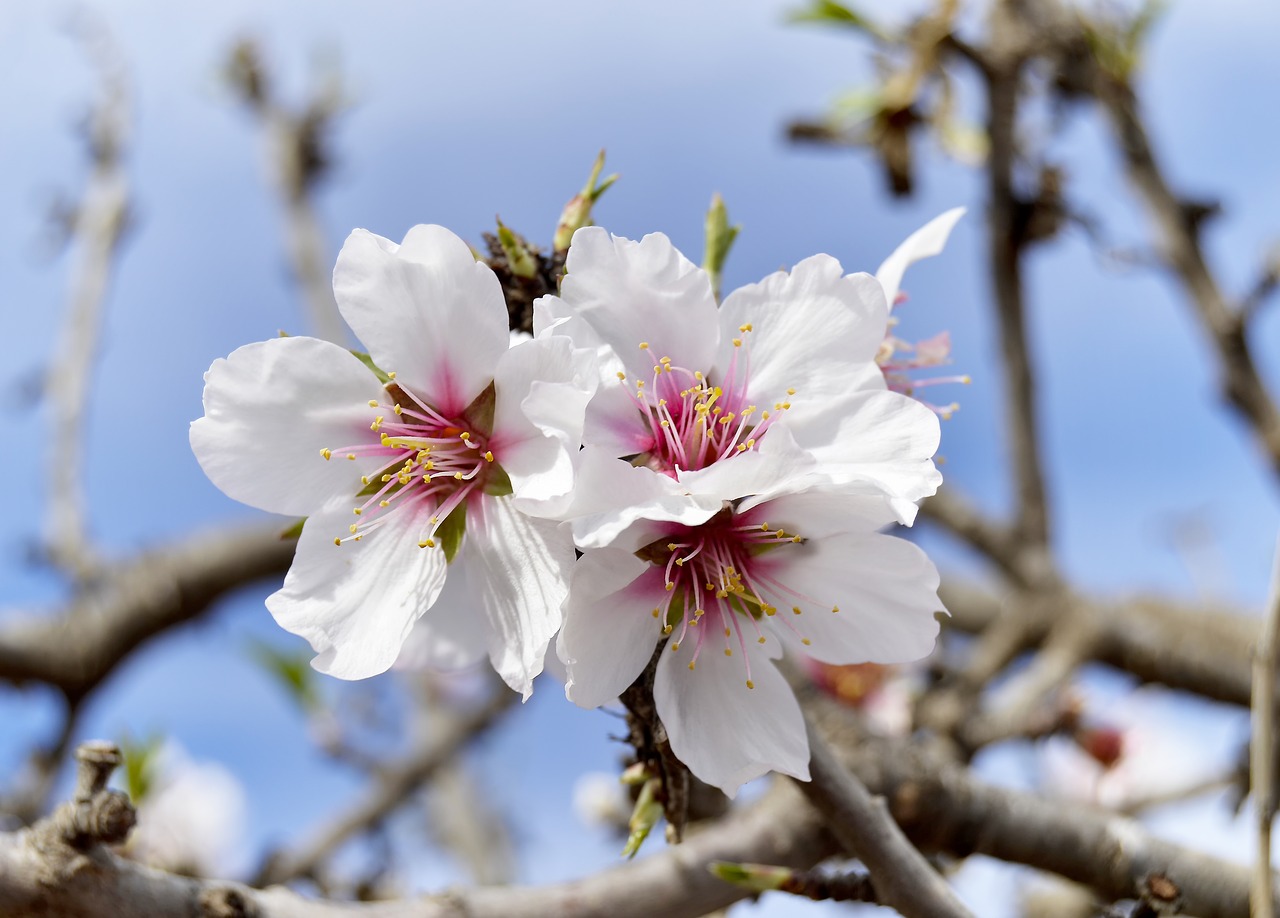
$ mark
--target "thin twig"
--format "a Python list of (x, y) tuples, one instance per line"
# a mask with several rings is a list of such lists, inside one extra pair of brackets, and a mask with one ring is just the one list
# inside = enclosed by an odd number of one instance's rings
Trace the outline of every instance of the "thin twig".
[(324, 233), (313, 207), (313, 193), (321, 178), (327, 173), (331, 160), (327, 136), (328, 128), (346, 103), (336, 78), (322, 81), (314, 88), (310, 102), (298, 112), (287, 109), (279, 100), (258, 46), (248, 40), (239, 42), (232, 50), (227, 71), (233, 85), (264, 128), (271, 176), (284, 209), (284, 234), (291, 270), (302, 291), (313, 335), (341, 344), (348, 343), (350, 335), (337, 307), (330, 279), (332, 261), (328, 253)]
[(1167, 263), (1180, 281), (1216, 353), (1223, 394), (1252, 428), (1276, 474), (1280, 476), (1280, 410), (1259, 374), (1254, 360), (1245, 315), (1232, 310), (1207, 262), (1201, 243), (1202, 211), (1173, 192), (1161, 168), (1138, 109), (1138, 101), (1131, 88), (1099, 70), (1092, 84), (1093, 93), (1109, 118), (1129, 178), (1146, 203), (1161, 238)]
[(992, 44), (1010, 49), (990, 63), (986, 81), (988, 132), (990, 147), (987, 174), (990, 271), (994, 286), (1004, 382), (1005, 413), (1017, 485), (1017, 527), (1020, 537), (1032, 548), (1047, 548), (1049, 524), (1036, 417), (1036, 385), (1027, 337), (1022, 270), (1025, 240), (1020, 221), (1023, 212), (1013, 179), (1017, 150), (1016, 126), (1020, 84), (1024, 63), (1021, 51), (1004, 34), (1015, 28), (1016, 14), (1004, 8), (1014, 4), (998, 4), (991, 18)]
[(802, 790), (822, 815), (828, 827), (850, 854), (859, 858), (869, 870), (878, 901), (895, 909), (907, 918), (972, 918), (972, 914), (960, 901), (952, 889), (905, 837), (891, 817), (883, 800), (873, 797), (856, 777), (843, 767), (824, 739), (809, 723), (807, 731), (810, 748), (810, 781), (800, 783)]
[(1274, 907), (1271, 894), (1272, 878), (1271, 857), (1272, 825), (1276, 806), (1274, 784), (1274, 757), (1275, 689), (1280, 648), (1280, 540), (1278, 539), (1272, 575), (1271, 591), (1261, 637), (1255, 650), (1253, 664), (1251, 774), (1251, 783), (1256, 817), (1257, 843), (1251, 899), (1252, 918), (1274, 918)]
[(84, 134), (92, 168), (85, 191), (71, 221), (71, 236), (79, 241), (78, 256), (72, 275), (67, 311), (56, 346), (46, 388), (51, 420), (47, 543), (50, 559), (80, 579), (90, 574), (97, 565), (86, 533), (84, 483), (85, 450), (66, 448), (63, 432), (84, 430), (90, 379), (96, 362), (104, 302), (114, 262), (129, 222), (129, 184), (123, 165), (129, 131), (129, 100), (124, 70), (106, 33), (96, 24), (83, 25), (83, 42), (99, 73), (103, 95), (85, 119)]
[(477, 710), (455, 720), (422, 742), (400, 762), (386, 767), (377, 775), (373, 785), (361, 799), (331, 821), (329, 825), (313, 833), (307, 842), (294, 852), (283, 852), (272, 856), (259, 872), (253, 884), (262, 886), (280, 883), (312, 873), (347, 840), (378, 825), (405, 803), (414, 791), (425, 784), (442, 768), (451, 763), (466, 744), (497, 721), (518, 696), (510, 691), (501, 690), (490, 701)]

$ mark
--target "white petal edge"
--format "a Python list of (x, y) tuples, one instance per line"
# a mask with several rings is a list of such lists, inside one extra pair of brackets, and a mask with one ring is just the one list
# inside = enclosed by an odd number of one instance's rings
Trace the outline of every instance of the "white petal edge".
[(646, 380), (653, 377), (653, 366), (663, 357), (669, 357), (674, 365), (705, 372), (716, 355), (719, 333), (716, 303), (707, 274), (683, 256), (663, 233), (648, 234), (639, 242), (611, 235), (599, 227), (585, 227), (575, 232), (567, 257), (567, 273), (561, 286), (560, 300), (588, 324), (622, 361), (629, 376)]
[(824, 406), (823, 414), (811, 417), (802, 424), (788, 423), (800, 445), (810, 450), (824, 475), (837, 484), (861, 480), (876, 482), (897, 500), (902, 522), (910, 524), (915, 518), (915, 502), (935, 493), (943, 478), (931, 459), (940, 443), (940, 423), (935, 413), (910, 397), (892, 391), (864, 391), (851, 393)]
[[(784, 547), (757, 559), (762, 574), (798, 590), (822, 605), (800, 602), (803, 612), (797, 616), (787, 611), (797, 600), (781, 594), (776, 595), (777, 615), (795, 628), (775, 622), (774, 631), (805, 654), (830, 664), (911, 662), (928, 655), (933, 650), (940, 627), (934, 613), (946, 610), (937, 596), (939, 578), (935, 567), (920, 548), (905, 540), (875, 532), (834, 534), (796, 546), (796, 552)], [(800, 638), (807, 638), (811, 644), (802, 646)]]
[[(749, 399), (764, 410), (774, 411), (777, 403), (789, 402), (788, 417), (800, 418), (820, 410), (827, 400), (847, 392), (854, 378), (882, 388), (884, 382), (856, 373), (861, 366), (872, 364), (887, 330), (888, 310), (880, 285), (866, 273), (845, 276), (839, 262), (827, 255), (817, 255), (798, 263), (790, 272), (777, 272), (758, 283), (740, 288), (727, 296), (721, 309), (722, 339), (716, 361), (716, 382), (727, 389), (730, 362), (737, 362), (736, 378), (740, 380), (744, 361), (749, 364)], [(741, 348), (732, 344), (735, 339), (743, 342)]]
[[(234, 499), (273, 513), (307, 515), (341, 494), (355, 496), (361, 488), (360, 476), (377, 468), (382, 460), (371, 456), (349, 461), (335, 451), (343, 446), (377, 442), (369, 427), (375, 413), (367, 403), (384, 395), (380, 382), (355, 356), (336, 344), (309, 337), (286, 337), (246, 345), (212, 364), (205, 376), (204, 416), (192, 423), (188, 437), (197, 460), (214, 485)], [(326, 462), (320, 451), (326, 448), (335, 450), (334, 457)]]
[(715, 640), (709, 638), (692, 672), (688, 668), (695, 644), (690, 640), (676, 652), (664, 650), (655, 677), (654, 696), (658, 714), (666, 728), (673, 752), (697, 777), (734, 797), (741, 784), (774, 770), (807, 781), (809, 752), (802, 712), (792, 690), (761, 646), (750, 641), (746, 644), (754, 689), (746, 687), (746, 669), (740, 648), (735, 646), (733, 656), (725, 656)]
[(886, 300), (892, 309), (901, 287), (901, 282), (907, 268), (915, 262), (941, 253), (954, 226), (965, 213), (966, 208), (958, 207), (949, 210), (938, 216), (910, 235), (877, 269), (875, 276), (883, 288)]
[(661, 622), (652, 617), (652, 609), (665, 599), (663, 571), (627, 551), (608, 547), (587, 552), (575, 563), (564, 623), (555, 648), (567, 671), (566, 697), (583, 708), (594, 708), (614, 701), (644, 670), (661, 635)]
[(351, 233), (339, 254), (333, 276), (334, 290), (340, 311), (381, 369), (396, 373), (399, 381), (444, 414), (457, 416), (488, 386), (497, 360), (508, 348), (510, 339), (506, 307), (499, 282), (487, 265), (477, 261), (466, 243), (444, 227), (421, 224), (410, 229), (400, 245), (360, 228)]
[(574, 553), (570, 532), (562, 524), (530, 517), (516, 509), (509, 497), (485, 497), (468, 505), (464, 554), (457, 559), (467, 567), (467, 577), (478, 607), (487, 622), (489, 658), (495, 670), (525, 701), (531, 695), (533, 678), (541, 672), (549, 643), (560, 627)]
[(468, 552), (465, 540), (459, 554), (449, 567), (445, 584), (436, 601), (414, 624), (393, 667), (397, 670), (437, 670), (450, 671), (465, 668), (485, 658), (488, 647), (486, 621), (476, 601), (468, 580), (468, 568), (458, 560)]
[(567, 500), (575, 478), (573, 460), (579, 450), (587, 404), (595, 390), (597, 382), (594, 356), (589, 351), (575, 348), (568, 337), (558, 336), (526, 341), (509, 349), (499, 360), (494, 371), (495, 399), (494, 425), (490, 445), (504, 471), (509, 475), (518, 505), (531, 512), (539, 509), (552, 514)]
[(445, 582), (446, 564), (442, 549), (420, 549), (417, 544), (426, 521), (407, 509), (390, 513), (380, 528), (364, 536), (361, 541), (334, 545), (335, 536), (345, 536), (352, 517), (350, 502), (338, 500), (305, 522), (292, 566), (281, 589), (267, 598), (266, 606), (281, 627), (308, 640), (318, 655), (311, 663), (319, 671), (342, 679), (362, 679), (384, 672), (395, 662), (414, 623), (437, 599)]

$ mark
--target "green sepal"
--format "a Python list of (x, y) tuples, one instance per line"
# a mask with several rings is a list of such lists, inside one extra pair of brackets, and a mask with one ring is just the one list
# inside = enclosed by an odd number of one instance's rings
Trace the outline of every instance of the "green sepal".
[(390, 376), (375, 364), (368, 353), (352, 350), (350, 352), (368, 368), (372, 371), (379, 381), (385, 385), (391, 381)]
[(282, 531), (279, 536), (282, 541), (295, 541), (299, 539), (308, 518), (303, 517)]
[(508, 474), (496, 463), (490, 463), (483, 489), (484, 493), (491, 496), (500, 497), (507, 496), (513, 493), (513, 487)]
[(494, 383), (490, 382), (485, 388), (467, 407), (463, 413), (464, 417), (474, 430), (484, 433), (492, 431), (496, 404), (496, 391)]
[(461, 547), (465, 533), (465, 526), (466, 504), (462, 503), (449, 514), (436, 531), (434, 537), (440, 544), (445, 554), (446, 560), (451, 564)]

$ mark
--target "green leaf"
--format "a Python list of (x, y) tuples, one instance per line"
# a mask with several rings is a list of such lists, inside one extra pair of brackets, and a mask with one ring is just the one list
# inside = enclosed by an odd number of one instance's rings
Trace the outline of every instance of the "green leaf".
[(466, 511), (466, 504), (462, 503), (449, 514), (436, 531), (435, 537), (440, 543), (446, 557), (446, 561), (451, 563), (456, 556), (462, 544), (466, 523), (465, 517)]
[(158, 753), (163, 745), (164, 737), (154, 732), (144, 740), (136, 740), (127, 735), (120, 740), (119, 745), (123, 755), (124, 765), (125, 789), (135, 806), (145, 799), (154, 786), (156, 777)]
[(248, 648), (249, 653), (263, 668), (294, 700), (303, 710), (310, 711), (317, 707), (320, 699), (315, 683), (314, 672), (310, 665), (312, 654), (309, 649), (283, 650), (262, 641), (252, 641)]
[(352, 350), (351, 353), (367, 366), (384, 385), (390, 382), (390, 376), (375, 364), (368, 353)]
[(884, 38), (884, 32), (875, 22), (865, 15), (854, 10), (845, 4), (829, 0), (813, 0), (809, 7), (792, 11), (788, 16), (788, 21), (795, 23), (808, 23), (833, 24), (863, 32), (878, 38)]

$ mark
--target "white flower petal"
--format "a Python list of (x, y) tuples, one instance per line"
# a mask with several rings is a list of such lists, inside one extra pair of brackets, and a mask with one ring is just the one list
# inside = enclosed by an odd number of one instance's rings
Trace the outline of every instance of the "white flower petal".
[(480, 610), (488, 623), (489, 655), (493, 667), (504, 680), (527, 700), (532, 691), (532, 679), (541, 672), (549, 642), (561, 625), (563, 604), (574, 554), (570, 534), (560, 524), (530, 517), (514, 508), (510, 497), (475, 500), (468, 506), (465, 554), (458, 559), (467, 566), (468, 578)]
[(740, 515), (767, 503), (762, 512), (773, 527), (800, 534), (807, 539), (820, 539), (833, 534), (880, 529), (900, 521), (896, 502), (877, 484), (870, 482), (851, 482), (834, 491), (825, 483), (788, 493), (776, 492), (741, 501), (737, 508)]
[(965, 213), (965, 207), (950, 209), (934, 219), (908, 237), (877, 269), (875, 276), (882, 286), (888, 304), (892, 307), (898, 295), (906, 268), (917, 261), (940, 254), (954, 226)]
[[(854, 374), (860, 365), (872, 364), (887, 329), (888, 312), (879, 283), (865, 273), (845, 277), (839, 262), (827, 255), (817, 255), (798, 263), (790, 273), (778, 272), (728, 295), (721, 309), (722, 339), (716, 365), (717, 382), (727, 387), (728, 366), (736, 355), (738, 380), (745, 361), (749, 363), (749, 397), (763, 409), (773, 411), (776, 403), (791, 401), (787, 417), (798, 420), (820, 409), (828, 400), (846, 393), (855, 380), (883, 389), (884, 381)], [(742, 348), (734, 348), (733, 339), (743, 340)], [(753, 328), (748, 333), (738, 331), (747, 324)]]
[(702, 469), (680, 473), (678, 481), (690, 494), (702, 496), (712, 502), (734, 501), (751, 496), (764, 496), (801, 489), (816, 481), (825, 479), (810, 453), (800, 448), (786, 426), (777, 425), (770, 429), (758, 447), (716, 462)]
[(488, 647), (486, 620), (477, 603), (469, 582), (467, 566), (459, 561), (469, 551), (465, 542), (449, 568), (446, 581), (435, 603), (414, 624), (393, 667), (399, 670), (457, 670), (475, 663), (486, 656)]
[[(646, 235), (640, 242), (612, 236), (599, 227), (585, 227), (575, 232), (568, 255), (566, 274), (559, 297), (591, 326), (602, 341), (613, 349), (633, 378), (651, 379), (654, 365), (663, 357), (670, 357), (675, 366), (706, 371), (715, 355), (719, 338), (716, 303), (706, 273), (686, 259), (663, 234)], [(649, 343), (648, 349), (640, 349), (641, 342)]]
[(446, 565), (442, 549), (421, 549), (416, 545), (427, 522), (409, 509), (390, 512), (378, 529), (365, 535), (360, 541), (334, 545), (334, 537), (345, 536), (353, 518), (350, 502), (337, 500), (306, 520), (293, 563), (280, 590), (268, 597), (265, 604), (281, 627), (308, 640), (318, 655), (311, 665), (319, 671), (344, 679), (361, 679), (384, 672), (394, 663), (415, 621), (435, 602), (445, 581)]
[[(604, 451), (588, 446), (579, 455), (573, 501), (565, 515), (572, 519), (574, 541), (582, 548), (597, 548), (612, 544), (633, 524), (641, 520), (677, 522), (693, 526), (704, 522), (721, 509), (722, 497), (692, 494), (678, 481), (647, 468), (637, 467)], [(618, 547), (633, 548), (640, 546), (619, 543)]]
[(385, 394), (378, 380), (358, 359), (336, 344), (309, 337), (285, 337), (247, 345), (214, 362), (205, 376), (204, 416), (191, 424), (189, 441), (201, 467), (218, 488), (236, 500), (276, 513), (305, 516), (340, 494), (354, 495), (361, 489), (360, 476), (381, 464), (377, 457), (362, 457), (353, 462), (336, 455), (326, 462), (320, 450), (376, 441), (369, 428), (373, 414), (367, 403)]
[(337, 259), (333, 279), (335, 296), (342, 314), (382, 369), (396, 372), (398, 379), (442, 413), (457, 416), (489, 385), (496, 362), (509, 347), (508, 315), (498, 279), (486, 265), (476, 261), (467, 244), (445, 228), (430, 225), (413, 226), (400, 246), (365, 230), (355, 230), (348, 238)]
[(645, 669), (660, 636), (661, 623), (652, 617), (652, 609), (664, 598), (663, 571), (620, 549), (604, 548), (587, 552), (575, 565), (564, 623), (555, 649), (567, 668), (566, 697), (584, 708), (593, 708), (614, 701)]
[(807, 781), (809, 753), (802, 713), (791, 689), (758, 643), (746, 642), (753, 688), (746, 688), (747, 670), (740, 648), (734, 643), (732, 656), (726, 656), (716, 636), (709, 636), (693, 671), (687, 669), (696, 643), (688, 639), (678, 652), (663, 651), (653, 687), (657, 711), (667, 731), (673, 752), (697, 777), (734, 797), (741, 784), (774, 770)]
[(931, 459), (940, 442), (940, 425), (936, 414), (912, 398), (890, 391), (854, 392), (827, 403), (820, 414), (811, 417), (803, 425), (789, 424), (799, 443), (810, 450), (826, 475), (838, 484), (861, 479), (876, 482), (897, 499), (903, 522), (910, 523), (915, 515), (914, 502), (935, 493), (942, 479)]
[(554, 501), (567, 497), (573, 485), (573, 460), (580, 447), (586, 406), (596, 388), (596, 369), (590, 352), (575, 348), (567, 337), (557, 336), (525, 342), (510, 349), (499, 359), (494, 375), (496, 401), (491, 449), (510, 478), (517, 501), (524, 507), (542, 502), (548, 512), (555, 512)]
[[(804, 611), (798, 617), (787, 610), (798, 601), (788, 595), (776, 595), (777, 612), (775, 630), (799, 647), (801, 636), (811, 642), (799, 649), (824, 663), (902, 663), (922, 658), (932, 651), (940, 627), (933, 613), (945, 610), (937, 595), (939, 579), (935, 567), (920, 548), (902, 539), (872, 532), (835, 534), (795, 547), (783, 546), (756, 559), (760, 573), (809, 597), (820, 606), (800, 601)], [(793, 625), (799, 638), (786, 626)]]

